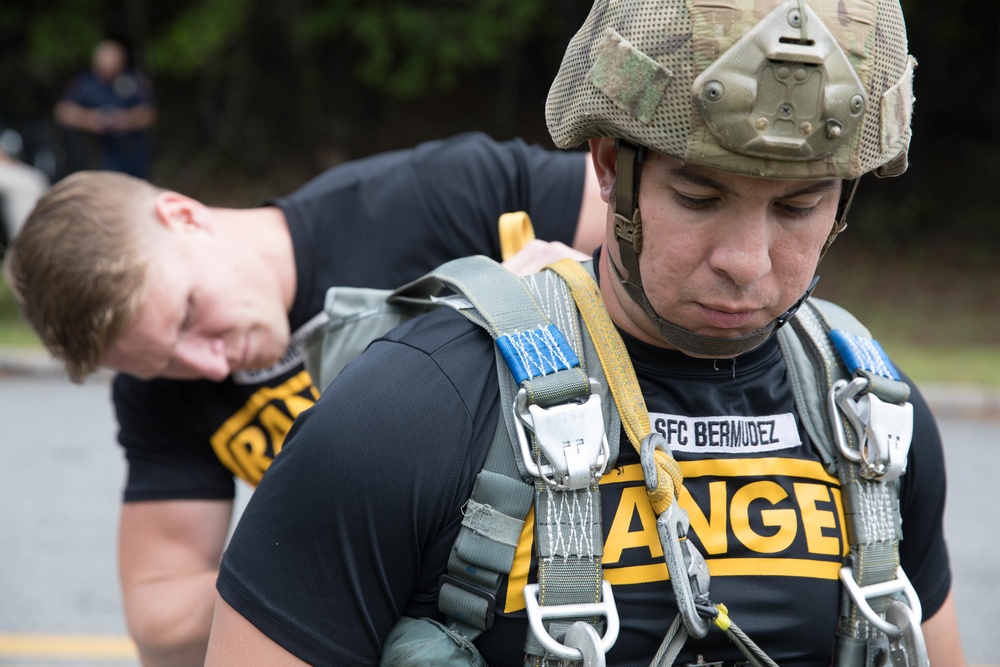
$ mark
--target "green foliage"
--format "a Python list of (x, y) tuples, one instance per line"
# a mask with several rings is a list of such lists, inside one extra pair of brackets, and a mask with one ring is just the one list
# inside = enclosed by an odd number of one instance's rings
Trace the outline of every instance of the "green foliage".
[(247, 0), (206, 0), (183, 9), (173, 21), (159, 30), (150, 41), (148, 52), (151, 73), (186, 78), (195, 73), (243, 35), (251, 7)]
[(303, 37), (316, 41), (346, 36), (364, 52), (357, 65), (358, 78), (373, 88), (400, 98), (414, 98), (432, 91), (453, 90), (464, 72), (479, 67), (498, 64), (511, 49), (521, 48), (526, 40), (538, 29), (539, 19), (548, 7), (545, 0), (438, 0), (423, 3), (362, 0), (329, 0), (299, 22), (298, 31)]
[(962, 346), (958, 345), (940, 346), (915, 345), (903, 342), (892, 345), (888, 352), (893, 358), (894, 362), (919, 384), (973, 385), (984, 387), (1000, 388), (1000, 346)]
[(0, 5), (0, 34), (7, 35), (12, 35), (17, 31), (21, 31), (27, 22), (27, 14), (24, 8), (11, 4), (4, 3)]
[(3, 277), (0, 273), (0, 320), (8, 321), (15, 320), (20, 318), (18, 307), (13, 293)]
[(108, 9), (104, 0), (64, 0), (34, 17), (28, 27), (28, 48), (29, 60), (35, 68), (70, 69), (85, 66), (96, 43), (106, 35), (102, 17)]
[(37, 336), (28, 324), (21, 316), (13, 293), (6, 283), (2, 273), (0, 273), (0, 346), (27, 347), (41, 347), (41, 343)]

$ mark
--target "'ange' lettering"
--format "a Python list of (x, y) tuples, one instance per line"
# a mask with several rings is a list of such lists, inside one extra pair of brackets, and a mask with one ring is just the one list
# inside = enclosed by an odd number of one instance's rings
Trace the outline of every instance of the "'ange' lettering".
[(765, 452), (793, 448), (801, 445), (801, 440), (792, 414), (788, 413), (777, 415), (752, 417), (740, 416), (695, 417), (650, 413), (651, 427), (664, 437), (672, 451), (703, 453), (715, 450), (724, 451), (728, 454)]
[[(690, 518), (689, 537), (705, 558), (712, 577), (792, 577), (836, 581), (849, 548), (844, 534), (846, 522), (839, 481), (825, 470), (819, 461), (778, 457), (735, 458), (731, 457), (678, 462), (685, 481), (676, 500)], [(664, 581), (669, 578), (657, 526), (657, 518), (648, 499), (641, 464), (627, 464), (608, 472), (600, 481), (604, 535), (603, 575), (613, 585), (634, 585)], [(505, 614), (524, 609), (523, 586), (529, 582), (536, 525), (533, 513), (529, 514), (519, 540), (504, 603)]]

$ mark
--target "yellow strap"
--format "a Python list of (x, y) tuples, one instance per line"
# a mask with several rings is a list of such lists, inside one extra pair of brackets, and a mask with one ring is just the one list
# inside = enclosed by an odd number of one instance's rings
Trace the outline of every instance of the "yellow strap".
[(523, 211), (502, 214), (499, 219), (498, 226), (502, 260), (507, 260), (523, 248), (527, 243), (536, 238), (529, 215)]
[[(640, 451), (641, 442), (650, 432), (650, 421), (634, 369), (624, 344), (604, 306), (598, 286), (584, 267), (575, 260), (564, 259), (547, 266), (565, 280), (574, 298), (593, 341), (606, 376), (628, 438), (636, 450)], [(683, 483), (683, 476), (678, 464), (667, 452), (657, 449), (655, 453), (657, 472), (657, 488), (648, 492), (651, 504), (657, 515), (669, 508), (678, 494)]]

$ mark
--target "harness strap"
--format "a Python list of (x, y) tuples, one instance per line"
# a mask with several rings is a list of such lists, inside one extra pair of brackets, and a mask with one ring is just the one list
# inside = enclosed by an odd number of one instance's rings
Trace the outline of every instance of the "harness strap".
[[(637, 452), (641, 452), (641, 443), (651, 433), (649, 417), (631, 361), (623, 342), (603, 305), (602, 297), (594, 281), (578, 262), (565, 258), (548, 267), (562, 277), (568, 284), (589, 332), (595, 341), (596, 352), (604, 369), (628, 438)], [(654, 454), (657, 471), (656, 480), (652, 489), (648, 489), (648, 497), (657, 516), (667, 510), (676, 499), (683, 484), (683, 475), (679, 466), (667, 450), (657, 449)]]
[[(611, 461), (605, 430), (605, 412), (576, 351), (581, 349), (580, 326), (568, 326), (574, 346), (552, 322), (528, 284), (487, 258), (468, 258), (443, 265), (426, 277), (401, 289), (393, 298), (398, 303), (435, 301), (455, 308), (490, 334), (496, 342), (501, 391), (502, 413), (513, 412), (512, 420), (499, 420), (487, 462), (477, 478), (471, 499), (464, 508), (462, 526), (441, 584), (439, 607), (451, 620), (451, 627), (471, 639), (491, 626), (499, 584), (511, 568), (521, 533), (533, 503), (536, 527), (535, 548), (538, 558), (538, 584), (524, 588), (543, 619), (525, 639), (526, 665), (558, 664), (600, 651), (600, 658), (617, 636), (617, 614), (602, 569), (603, 541), (598, 478), (588, 460), (574, 451), (564, 454), (560, 436), (553, 441), (547, 434), (560, 428), (548, 424), (564, 408), (585, 413), (596, 428), (598, 449), (589, 451), (606, 467)], [(582, 632), (572, 627), (580, 621), (593, 623), (596, 631)], [(595, 636), (601, 643), (576, 649), (570, 643), (592, 642)], [(534, 476), (533, 488), (521, 480), (527, 470)], [(438, 297), (445, 286), (458, 293), (453, 297)], [(596, 605), (605, 611), (599, 620), (590, 609)], [(515, 400), (510, 400), (511, 380), (516, 388)], [(560, 308), (565, 311), (568, 298), (563, 297)], [(609, 629), (601, 639), (605, 621)], [(558, 641), (566, 633), (566, 645)]]
[[(511, 445), (519, 428), (515, 396), (527, 396), (532, 406), (557, 406), (589, 391), (587, 378), (607, 370), (607, 384), (616, 399), (602, 404), (605, 424), (618, 418), (611, 404), (617, 401), (624, 429), (633, 445), (648, 437), (649, 422), (630, 360), (600, 303), (600, 294), (587, 271), (571, 260), (553, 268), (566, 282), (539, 274), (524, 282), (484, 258), (485, 264), (467, 261), (454, 269), (440, 268), (432, 277), (463, 295), (438, 299), (435, 290), (420, 284), (397, 298), (438, 301), (457, 308), (496, 338), (502, 406), (516, 405), (514, 410), (503, 409), (486, 465), (476, 482), (449, 565), (439, 603), (456, 628), (472, 638), (490, 626), (497, 587), (513, 563), (517, 529), (537, 509), (536, 545), (539, 556), (539, 602), (548, 607), (593, 609), (602, 596), (600, 508), (596, 481), (586, 488), (561, 492), (536, 474), (534, 489), (522, 481), (528, 465), (542, 465), (548, 460), (531, 433), (531, 457), (523, 457)], [(800, 415), (827, 468), (841, 479), (851, 557), (841, 576), (850, 576), (838, 633), (835, 667), (870, 667), (900, 640), (889, 640), (880, 628), (887, 618), (908, 620), (903, 636), (919, 633), (919, 602), (905, 590), (911, 608), (895, 600), (893, 582), (906, 580), (898, 566), (899, 515), (897, 482), (871, 479), (871, 469), (841, 456), (841, 450), (861, 451), (859, 432), (817, 406), (816, 398), (847, 378), (827, 330), (838, 327), (870, 341), (867, 331), (842, 309), (813, 299), (779, 336)], [(675, 501), (683, 479), (669, 452), (647, 443), (651, 503), (670, 514), (679, 509)], [(526, 641), (527, 665), (553, 665), (566, 663), (566, 656), (550, 652), (551, 640), (565, 634), (568, 647), (583, 636), (572, 617), (546, 619), (544, 638), (529, 630)], [(908, 386), (871, 363), (849, 359), (856, 382), (864, 383), (864, 392), (896, 406), (907, 399)], [(722, 612), (724, 629), (753, 665), (774, 665)], [(665, 642), (666, 655), (676, 655), (689, 633), (686, 617)], [(556, 333), (543, 333), (550, 324), (545, 310), (560, 322), (555, 332), (567, 331), (570, 342), (551, 344)], [(515, 280), (524, 296), (511, 297), (512, 289), (497, 289), (497, 280)], [(568, 284), (581, 314), (574, 316), (565, 291)], [(600, 358), (602, 368), (585, 369), (583, 359)], [(618, 348), (603, 339), (608, 331), (618, 340)], [(605, 323), (594, 319), (594, 313), (604, 313)], [(599, 632), (604, 619), (592, 618)], [(578, 504), (589, 508), (583, 513), (572, 509)], [(506, 337), (509, 349), (498, 342)]]
[[(898, 468), (895, 479), (874, 478), (862, 454), (862, 444), (858, 429), (844, 426), (835, 397), (844, 391), (852, 378), (865, 393), (899, 411), (908, 407), (909, 390), (865, 328), (843, 309), (814, 298), (791, 322), (795, 334), (779, 331), (779, 341), (789, 368), (799, 413), (813, 442), (817, 445), (829, 471), (840, 478), (850, 555), (840, 574), (845, 586), (834, 663), (835, 667), (873, 666), (883, 660), (890, 648), (890, 637), (878, 626), (895, 600), (892, 589), (904, 590), (912, 607), (919, 611), (919, 603), (900, 568), (898, 550), (902, 533), (898, 499)], [(818, 407), (815, 396), (830, 395), (828, 411)], [(865, 589), (882, 592), (866, 598), (862, 593)], [(925, 664), (917, 654), (908, 665)], [(900, 422), (912, 425), (912, 413)], [(869, 414), (868, 428), (879, 417)], [(901, 452), (901, 467), (905, 468), (906, 453)]]

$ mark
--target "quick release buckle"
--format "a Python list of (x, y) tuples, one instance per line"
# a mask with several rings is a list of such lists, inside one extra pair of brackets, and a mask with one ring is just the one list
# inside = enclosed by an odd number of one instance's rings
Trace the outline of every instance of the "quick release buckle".
[[(856, 581), (851, 567), (845, 565), (839, 572), (839, 578), (858, 609), (868, 622), (888, 636), (890, 645), (890, 656), (895, 667), (929, 667), (929, 660), (921, 628), (922, 608), (916, 593), (901, 567), (897, 568), (896, 576), (893, 580), (861, 587)], [(906, 599), (905, 603), (897, 599), (890, 603), (883, 618), (868, 604), (868, 599), (896, 594), (901, 592)]]
[[(606, 664), (605, 655), (615, 644), (620, 630), (620, 623), (610, 583), (605, 580), (602, 584), (601, 602), (552, 605), (541, 605), (538, 600), (540, 591), (539, 584), (527, 584), (523, 590), (529, 625), (534, 636), (546, 651), (564, 660), (582, 662), (585, 667), (602, 667)], [(606, 625), (604, 636), (600, 636), (592, 625), (583, 621), (572, 624), (560, 641), (550, 635), (542, 622), (546, 619), (585, 618), (595, 616), (605, 617)]]
[[(675, 500), (668, 508), (657, 517), (657, 529), (673, 590), (681, 617), (689, 634), (696, 639), (706, 637), (712, 620), (699, 613), (698, 607), (712, 607), (709, 598), (710, 573), (704, 556), (687, 537), (690, 524), (688, 514)], [(666, 441), (661, 435), (654, 433), (643, 439), (640, 449), (641, 462), (648, 488), (655, 488), (657, 481), (656, 477), (655, 450), (660, 449), (669, 453)]]
[(452, 586), (483, 599), (486, 604), (484, 612), (484, 625), (483, 630), (490, 630), (495, 622), (496, 597), (493, 593), (475, 586), (451, 574), (445, 573), (439, 576), (438, 583), (439, 590), (448, 585)]
[[(601, 479), (610, 458), (610, 450), (605, 431), (598, 381), (590, 378), (590, 394), (584, 401), (561, 404), (546, 408), (528, 402), (528, 392), (522, 387), (515, 398), (513, 410), (516, 419), (519, 444), (526, 469), (534, 476), (543, 479), (556, 490), (577, 490), (586, 488)], [(528, 431), (532, 433), (538, 446), (539, 456), (533, 456)], [(541, 464), (541, 454), (549, 463)]]
[[(849, 381), (839, 379), (832, 387), (829, 396), (829, 406), (836, 443), (842, 454), (850, 460), (859, 463), (861, 475), (867, 479), (893, 482), (905, 472), (913, 430), (913, 408), (910, 402), (895, 404), (886, 402), (869, 392), (855, 398), (869, 386), (869, 381), (862, 376)], [(856, 433), (859, 445), (859, 450), (852, 449), (847, 442), (841, 414), (845, 415)]]

